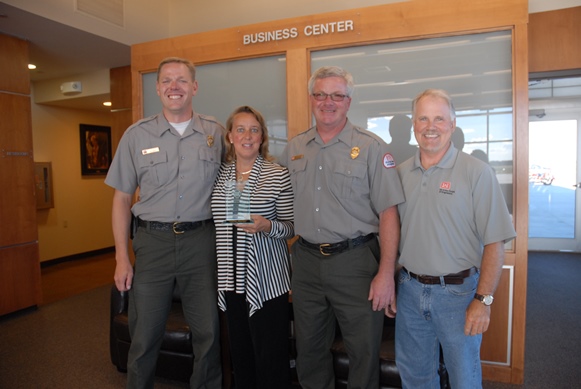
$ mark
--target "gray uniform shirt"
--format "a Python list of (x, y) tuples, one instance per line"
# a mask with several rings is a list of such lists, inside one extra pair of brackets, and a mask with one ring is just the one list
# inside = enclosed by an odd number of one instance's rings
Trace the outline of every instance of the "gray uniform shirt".
[(182, 136), (171, 126), (162, 114), (140, 120), (127, 129), (120, 142), (105, 181), (107, 185), (123, 192), (133, 194), (139, 186), (139, 199), (132, 208), (133, 214), (144, 220), (164, 222), (187, 221), (197, 221), (212, 218), (210, 200), (213, 184), (220, 167), (222, 157), (224, 129), (214, 118), (194, 113), (191, 121)]
[(333, 243), (360, 236), (379, 232), (379, 213), (404, 201), (403, 191), (391, 156), (387, 151), (387, 146), (383, 140), (371, 132), (358, 128), (348, 122), (338, 135), (325, 145), (314, 127), (290, 140), (281, 157), (280, 163), (289, 169), (295, 197), (294, 205), (295, 225), (295, 232), (311, 243)]
[(452, 145), (438, 164), (426, 170), (421, 165), (418, 151), (415, 157), (409, 159), (397, 167), (406, 197), (406, 202), (398, 206), (401, 222), (400, 256), (399, 263), (415, 274), (438, 276), (459, 272), (474, 266), (480, 268), (484, 245), (497, 242), (508, 242), (516, 236), (509, 212), (494, 171), (489, 165), (463, 152), (459, 151)]

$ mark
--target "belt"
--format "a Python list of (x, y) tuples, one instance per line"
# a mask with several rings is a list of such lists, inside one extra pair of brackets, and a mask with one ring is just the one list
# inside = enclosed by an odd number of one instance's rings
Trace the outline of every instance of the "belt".
[(352, 239), (350, 239), (335, 243), (331, 243), (317, 244), (311, 243), (305, 240), (301, 236), (299, 239), (300, 243), (311, 249), (318, 250), (322, 255), (327, 256), (340, 253), (356, 247), (369, 241), (375, 237), (375, 233), (370, 233), (370, 234)]
[(473, 267), (457, 273), (451, 274), (446, 275), (441, 277), (436, 276), (418, 275), (409, 271), (404, 267), (403, 269), (413, 278), (419, 282), (423, 284), (430, 284), (430, 285), (442, 283), (442, 277), (445, 284), (459, 285), (463, 283), (465, 278), (471, 276), (477, 272), (477, 268)]
[(197, 228), (213, 222), (213, 219), (209, 219), (201, 221), (191, 222), (167, 222), (147, 221), (137, 218), (138, 226), (152, 230), (171, 232), (175, 234), (182, 234), (187, 231), (193, 230)]

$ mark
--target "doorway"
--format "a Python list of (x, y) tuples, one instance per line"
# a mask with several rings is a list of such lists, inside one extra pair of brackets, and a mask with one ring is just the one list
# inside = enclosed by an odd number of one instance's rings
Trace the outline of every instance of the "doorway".
[(581, 189), (579, 189), (581, 166), (580, 150), (581, 146), (581, 77), (577, 78), (565, 78), (531, 81), (529, 92), (529, 250), (542, 251), (562, 251), (581, 252), (581, 216)]

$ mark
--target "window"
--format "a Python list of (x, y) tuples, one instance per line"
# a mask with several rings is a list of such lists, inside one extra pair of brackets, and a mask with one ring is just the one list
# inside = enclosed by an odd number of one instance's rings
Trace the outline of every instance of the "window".
[[(495, 169), (509, 208), (512, 214), (513, 150), (512, 67), (512, 40), (510, 31), (498, 31), (486, 33), (336, 49), (313, 52), (311, 56), (312, 72), (321, 66), (338, 65), (349, 71), (354, 77), (355, 89), (349, 115), (350, 122), (375, 132), (389, 144), (395, 143), (392, 135), (397, 131), (405, 140), (404, 145), (392, 148), (396, 163), (406, 159), (416, 150), (409, 145), (417, 145), (411, 130), (411, 102), (416, 95), (428, 88), (445, 89), (452, 97), (457, 113), (457, 128), (453, 141), (457, 147), (468, 153), (486, 160)], [(405, 155), (400, 152), (405, 148), (409, 150)]]
[[(199, 113), (216, 117), (224, 126), (228, 117), (235, 108), (242, 105), (248, 105), (260, 111), (266, 120), (269, 133), (269, 150), (272, 155), (278, 156), (282, 153), (287, 141), (286, 90), (286, 62), (283, 55), (196, 66), (196, 77), (199, 85), (197, 94), (193, 99), (194, 110)], [(155, 89), (156, 73), (143, 74), (143, 104), (145, 117), (161, 112), (161, 103)]]

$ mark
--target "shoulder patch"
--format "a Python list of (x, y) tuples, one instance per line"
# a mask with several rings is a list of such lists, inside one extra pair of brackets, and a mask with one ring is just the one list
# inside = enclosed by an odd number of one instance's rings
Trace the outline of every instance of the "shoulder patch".
[(393, 157), (390, 153), (386, 153), (383, 157), (383, 161), (382, 162), (384, 167), (389, 169), (390, 168), (394, 168), (396, 165), (395, 161)]

